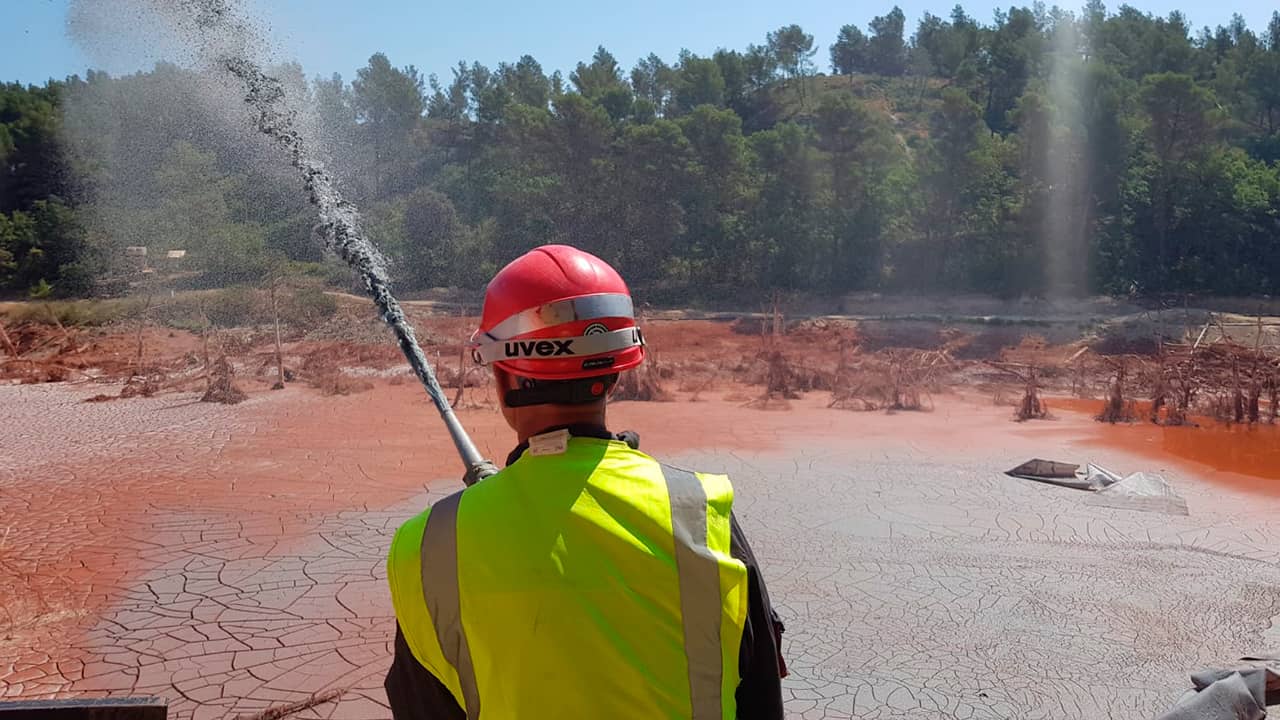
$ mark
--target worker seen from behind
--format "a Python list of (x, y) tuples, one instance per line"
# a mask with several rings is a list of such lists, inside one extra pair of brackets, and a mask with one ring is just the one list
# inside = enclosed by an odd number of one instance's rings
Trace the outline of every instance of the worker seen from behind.
[(779, 651), (782, 627), (772, 609), (755, 559), (732, 513), (733, 490), (726, 476), (691, 472), (659, 463), (639, 450), (634, 433), (612, 434), (606, 427), (606, 402), (620, 375), (644, 362), (645, 348), (627, 286), (615, 270), (595, 256), (567, 246), (549, 245), (533, 250), (502, 269), (487, 287), (479, 330), (472, 337), (476, 360), (491, 365), (502, 412), (519, 441), (502, 471), (440, 501), (403, 525), (394, 537), (388, 563), (389, 582), (398, 625), (394, 661), (384, 684), (396, 719), (571, 718), (723, 720), (782, 717), (780, 681), (786, 671)]

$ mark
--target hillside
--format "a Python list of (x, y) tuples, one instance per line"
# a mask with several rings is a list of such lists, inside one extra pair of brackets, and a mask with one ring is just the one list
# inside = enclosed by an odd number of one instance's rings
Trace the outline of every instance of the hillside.
[[(778, 293), (836, 297), (848, 292), (963, 293), (1040, 297), (1276, 294), (1280, 289), (1280, 15), (1258, 32), (1239, 22), (1194, 36), (1177, 15), (1156, 17), (1125, 8), (1076, 16), (1037, 8), (1013, 8), (984, 25), (957, 8), (945, 19), (927, 14), (911, 33), (897, 8), (862, 29), (846, 24), (827, 47), (799, 25), (784, 26), (744, 49), (641, 59), (628, 70), (603, 46), (568, 73), (547, 73), (531, 55), (495, 66), (460, 61), (445, 81), (375, 53), (350, 82), (340, 77), (309, 79), (296, 64), (274, 68), (283, 92), (306, 110), (308, 131), (390, 263), (398, 291), (479, 286), (499, 267), (532, 246), (557, 242), (576, 245), (613, 262), (647, 299), (684, 305), (727, 300), (756, 306)], [(219, 108), (239, 106), (235, 90), (198, 72), (162, 63), (150, 71), (116, 79), (97, 72), (40, 87), (4, 86), (0, 95), (0, 295), (83, 296), (145, 286), (141, 247), (156, 259), (184, 251), (164, 276), (184, 278), (177, 289), (259, 284), (283, 271), (344, 283), (346, 270), (327, 261), (312, 232), (314, 217), (279, 151)]]

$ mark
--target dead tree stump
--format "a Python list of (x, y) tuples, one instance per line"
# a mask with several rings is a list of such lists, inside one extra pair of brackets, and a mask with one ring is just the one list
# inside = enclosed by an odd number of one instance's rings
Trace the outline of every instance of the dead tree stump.
[(208, 376), (206, 391), (199, 401), (204, 402), (213, 402), (225, 404), (236, 404), (247, 399), (247, 395), (233, 382), (234, 373), (233, 368), (225, 356), (221, 356), (214, 363)]

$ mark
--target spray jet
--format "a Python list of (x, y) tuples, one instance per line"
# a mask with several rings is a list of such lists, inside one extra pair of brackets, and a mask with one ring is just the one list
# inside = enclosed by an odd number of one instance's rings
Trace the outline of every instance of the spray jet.
[(317, 208), (320, 218), (314, 232), (323, 238), (326, 246), (356, 270), (380, 315), (394, 333), (400, 349), (438, 411), (465, 466), (464, 482), (469, 485), (498, 472), (495, 464), (483, 458), (454, 413), (398, 301), (391, 292), (385, 259), (364, 233), (360, 213), (338, 190), (332, 175), (317, 158), (304, 137), (296, 110), (289, 108), (281, 80), (266, 74), (252, 56), (259, 39), (251, 24), (235, 16), (233, 3), (228, 0), (181, 0), (175, 4), (155, 6), (186, 29), (196, 42), (199, 61), (211, 68), (229, 73), (243, 84), (245, 102), (252, 108), (257, 129), (280, 144), (288, 153), (292, 167), (297, 168), (311, 203)]

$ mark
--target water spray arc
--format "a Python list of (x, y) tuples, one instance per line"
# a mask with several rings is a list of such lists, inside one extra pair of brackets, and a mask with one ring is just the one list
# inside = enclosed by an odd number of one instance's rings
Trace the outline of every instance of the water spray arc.
[(498, 472), (492, 462), (484, 459), (456, 416), (418, 342), (413, 329), (391, 291), (384, 258), (362, 230), (361, 216), (355, 206), (343, 198), (332, 176), (312, 152), (299, 128), (297, 113), (287, 105), (283, 83), (268, 74), (251, 57), (249, 48), (258, 44), (258, 35), (247, 22), (234, 16), (232, 4), (226, 0), (183, 0), (167, 9), (189, 13), (177, 22), (181, 26), (194, 21), (194, 36), (203, 63), (233, 76), (244, 86), (246, 103), (252, 108), (257, 129), (287, 150), (292, 166), (298, 170), (311, 203), (316, 207), (321, 218), (317, 229), (328, 247), (358, 272), (371, 299), (396, 338), (399, 347), (437, 409), (466, 468), (465, 483), (470, 484)]
[(400, 305), (391, 292), (383, 258), (362, 232), (359, 214), (355, 207), (344, 199), (334, 185), (332, 176), (316, 161), (308, 157), (302, 135), (295, 129), (293, 112), (280, 110), (285, 95), (281, 83), (263, 72), (256, 64), (244, 58), (225, 59), (225, 68), (243, 82), (247, 89), (246, 102), (256, 111), (258, 129), (288, 149), (292, 165), (300, 171), (311, 202), (319, 210), (321, 221), (319, 228), (327, 246), (359, 273), (382, 318), (394, 332), (401, 350), (439, 412), (467, 469), (466, 477), (469, 484), (496, 472), (496, 468), (481, 456), (446, 399), (433, 370), (426, 358)]

